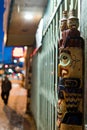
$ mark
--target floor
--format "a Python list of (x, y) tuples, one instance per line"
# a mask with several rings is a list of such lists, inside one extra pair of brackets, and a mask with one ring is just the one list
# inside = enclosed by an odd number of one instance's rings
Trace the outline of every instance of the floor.
[[(17, 84), (13, 84), (12, 90), (10, 92), (9, 101), (8, 99), (8, 103), (6, 106), (4, 103), (0, 95), (0, 130), (36, 130), (36, 128), (34, 120), (32, 116), (27, 114), (25, 114), (26, 109), (27, 97), (27, 93), (26, 89), (22, 88)], [(1, 94), (1, 89), (0, 92)]]

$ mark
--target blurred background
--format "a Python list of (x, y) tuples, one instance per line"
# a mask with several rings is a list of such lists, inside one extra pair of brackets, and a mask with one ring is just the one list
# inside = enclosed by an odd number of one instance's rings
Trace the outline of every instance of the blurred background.
[(24, 60), (24, 54), (26, 49), (27, 48), (23, 46), (23, 47), (10, 46), (6, 46), (4, 43), (4, 36), (3, 21), (3, 15), (5, 11), (4, 2), (4, 0), (0, 0), (0, 77), (1, 79), (4, 74), (5, 74), (9, 76), (11, 78), (21, 78), (20, 75), (23, 74), (24, 74), (24, 68), (23, 70)]

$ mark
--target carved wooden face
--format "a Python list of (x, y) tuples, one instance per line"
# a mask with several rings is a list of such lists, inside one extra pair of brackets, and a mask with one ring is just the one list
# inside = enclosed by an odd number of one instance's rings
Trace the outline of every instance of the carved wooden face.
[(67, 29), (68, 28), (67, 25), (67, 20), (63, 20), (62, 22), (61, 20), (60, 27), (61, 31), (63, 31)]
[(60, 69), (61, 77), (74, 77), (81, 78), (82, 76), (82, 49), (77, 47), (71, 47), (64, 49), (60, 54), (60, 64), (59, 62), (60, 66)]
[(74, 18), (70, 18), (72, 19), (68, 19), (67, 24), (68, 28), (70, 29), (74, 28), (78, 29), (79, 24), (78, 19)]

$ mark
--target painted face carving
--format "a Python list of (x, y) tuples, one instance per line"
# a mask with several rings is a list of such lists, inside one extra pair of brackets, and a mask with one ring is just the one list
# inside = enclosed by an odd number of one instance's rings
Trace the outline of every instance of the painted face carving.
[[(68, 29), (63, 31), (62, 30), (64, 26), (63, 25), (62, 20), (61, 21), (62, 41), (59, 44), (59, 56), (58, 73), (58, 127), (60, 127), (60, 130), (64, 130), (71, 129), (71, 125), (72, 127), (72, 129), (76, 130), (80, 128), (82, 130), (82, 117), (83, 107), (82, 105), (83, 101), (82, 97), (83, 81), (83, 63), (84, 65), (83, 58), (84, 42), (80, 36), (80, 32), (77, 30), (79, 23), (77, 16), (76, 18), (76, 14), (75, 10), (72, 10), (68, 13), (70, 14), (67, 20)], [(78, 124), (79, 121), (79, 126)], [(76, 121), (77, 119), (77, 123)], [(63, 109), (64, 108), (66, 109)], [(73, 122), (74, 121), (76, 122)]]
[(64, 49), (66, 50), (62, 50), (64, 51), (60, 53), (60, 64), (59, 62), (60, 70), (59, 68), (60, 72), (60, 76), (63, 77), (77, 77), (81, 78), (82, 72), (82, 49), (79, 48), (79, 49), (76, 47), (77, 48), (73, 47), (75, 48), (71, 47), (69, 48), (67, 49), (69, 50)]
[(61, 21), (61, 23), (60, 27), (61, 31), (63, 31), (67, 29), (68, 28), (67, 25), (67, 20), (63, 20), (65, 21)]
[(70, 19), (68, 19), (67, 24), (69, 29), (77, 28), (75, 29), (77, 29), (79, 25), (78, 19), (74, 18)]

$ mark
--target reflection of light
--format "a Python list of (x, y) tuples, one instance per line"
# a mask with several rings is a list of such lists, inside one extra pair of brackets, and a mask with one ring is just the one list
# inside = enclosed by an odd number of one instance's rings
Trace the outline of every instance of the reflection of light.
[(17, 61), (18, 60), (14, 59), (14, 63), (17, 63)]
[(21, 70), (21, 69), (18, 65), (15, 69), (17, 72)]
[(3, 64), (0, 64), (0, 68), (2, 68)]
[(18, 74), (19, 78), (21, 75), (19, 72)]
[(28, 47), (26, 46), (24, 46), (24, 48), (26, 51)]
[(7, 38), (7, 34), (5, 32), (4, 34), (4, 44), (6, 44)]
[(19, 58), (20, 63), (21, 62), (24, 62), (24, 58)]
[(9, 73), (13, 73), (13, 70), (12, 69), (8, 69), (8, 71)]
[(33, 15), (30, 13), (26, 13), (24, 16), (24, 17), (26, 20), (30, 20), (33, 19)]
[(25, 71), (23, 70), (22, 71), (22, 72), (25, 76)]
[(8, 68), (8, 65), (5, 65), (5, 68)]
[(17, 66), (16, 69), (19, 69), (21, 67)]
[(18, 4), (17, 10), (19, 14), (20, 11), (20, 6)]

